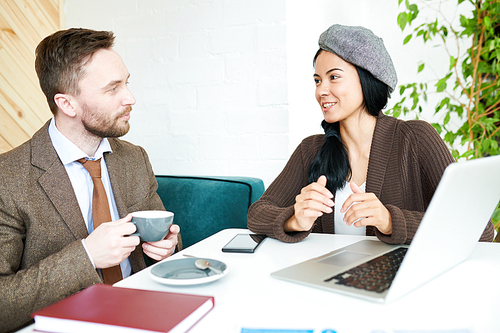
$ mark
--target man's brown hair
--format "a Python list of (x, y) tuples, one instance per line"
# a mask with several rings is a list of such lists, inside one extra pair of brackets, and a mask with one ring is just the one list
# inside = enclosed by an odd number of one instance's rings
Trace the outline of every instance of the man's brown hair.
[(113, 33), (108, 31), (98, 31), (80, 28), (72, 28), (70, 29), (58, 31), (42, 40), (37, 47), (35, 53), (36, 55), (35, 66), (41, 88), (45, 95), (52, 113), (55, 115), (58, 108), (54, 100), (54, 96), (59, 93), (65, 93), (75, 95), (79, 95), (79, 83), (85, 74), (85, 66), (91, 59), (94, 53), (101, 49), (108, 49), (113, 46), (115, 37)]

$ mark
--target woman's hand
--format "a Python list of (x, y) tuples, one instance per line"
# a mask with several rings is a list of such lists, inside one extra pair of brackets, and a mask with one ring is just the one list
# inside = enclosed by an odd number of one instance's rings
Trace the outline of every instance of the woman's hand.
[(332, 201), (333, 195), (326, 187), (327, 180), (325, 176), (323, 175), (318, 178), (318, 181), (310, 184), (302, 189), (300, 194), (296, 198), (296, 202), (294, 206), (295, 214), (283, 224), (285, 232), (302, 231), (307, 231), (311, 229), (316, 219), (326, 213), (331, 213), (334, 202)]
[(378, 230), (384, 234), (388, 235), (392, 234), (392, 218), (390, 213), (377, 197), (372, 193), (364, 193), (355, 183), (351, 181), (350, 184), (353, 194), (348, 197), (341, 208), (340, 212), (343, 213), (345, 212), (344, 219), (348, 226), (354, 224), (355, 227), (367, 226), (368, 225), (377, 227)]

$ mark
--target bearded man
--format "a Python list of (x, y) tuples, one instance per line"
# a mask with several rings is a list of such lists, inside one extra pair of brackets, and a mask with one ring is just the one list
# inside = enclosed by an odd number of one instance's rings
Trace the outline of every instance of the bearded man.
[[(128, 132), (131, 113), (135, 100), (127, 85), (130, 75), (121, 57), (112, 48), (115, 38), (112, 32), (83, 29), (69, 29), (56, 32), (46, 38), (37, 46), (35, 68), (43, 91), (54, 116), (26, 143), (0, 156), (0, 296), (0, 333), (16, 330), (32, 322), (29, 314), (96, 283), (114, 283), (146, 267), (144, 253), (155, 261), (169, 257), (178, 245), (179, 227), (173, 224), (169, 233), (162, 241), (141, 244), (139, 237), (130, 235), (137, 229), (131, 222), (131, 212), (143, 210), (165, 210), (156, 192), (157, 184), (147, 154), (142, 148), (117, 138)], [(103, 199), (109, 217), (97, 224), (93, 214), (94, 188), (104, 187)], [(91, 176), (90, 165), (100, 168), (100, 174)], [(94, 186), (94, 180), (103, 184)]]

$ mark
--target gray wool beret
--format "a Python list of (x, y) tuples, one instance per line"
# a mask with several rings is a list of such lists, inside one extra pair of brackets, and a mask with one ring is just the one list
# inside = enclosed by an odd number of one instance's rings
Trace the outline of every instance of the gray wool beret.
[(388, 85), (392, 92), (395, 88), (397, 83), (397, 75), (392, 61), (385, 47), (382, 39), (378, 37), (370, 30), (363, 27), (355, 26), (333, 25), (320, 35), (319, 44), (320, 48), (335, 54), (344, 60), (350, 63), (358, 66), (370, 72), (376, 78)]

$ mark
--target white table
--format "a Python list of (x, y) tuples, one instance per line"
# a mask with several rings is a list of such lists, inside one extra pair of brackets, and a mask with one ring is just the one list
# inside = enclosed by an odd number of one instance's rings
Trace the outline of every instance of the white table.
[(312, 234), (302, 242), (290, 244), (267, 238), (254, 254), (223, 253), (221, 249), (236, 233), (248, 233), (247, 229), (227, 229), (185, 249), (166, 260), (182, 259), (184, 254), (215, 259), (225, 262), (229, 269), (228, 274), (221, 279), (207, 284), (192, 286), (167, 286), (154, 281), (149, 276), (150, 267), (116, 284), (115, 286), (215, 296), (215, 307), (189, 332), (240, 332), (241, 327), (262, 328), (314, 329), (316, 333), (330, 328), (338, 333), (347, 332), (397, 332), (401, 330), (414, 330), (438, 332), (454, 329), (453, 333), (464, 332), (500, 332), (500, 244), (488, 243), (479, 243), (469, 259), (392, 304), (379, 304), (359, 299), (272, 278), (270, 274), (277, 270), (308, 259), (322, 255), (338, 248), (366, 238), (362, 236)]

